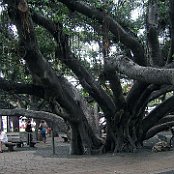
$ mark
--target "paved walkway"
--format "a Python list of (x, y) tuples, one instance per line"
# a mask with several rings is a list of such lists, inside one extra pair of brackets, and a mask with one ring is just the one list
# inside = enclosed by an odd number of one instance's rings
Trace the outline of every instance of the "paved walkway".
[(43, 142), (37, 144), (37, 148), (27, 148), (29, 147), (18, 148), (13, 152), (6, 151), (0, 155), (0, 174), (63, 174), (161, 174), (174, 174), (174, 151), (163, 152), (157, 153), (150, 152), (149, 150), (144, 150), (140, 152), (135, 153), (119, 154), (114, 156), (110, 154), (105, 155), (93, 156), (73, 156), (69, 155), (69, 144), (64, 143), (59, 140), (55, 137), (56, 151), (56, 155), (52, 155), (51, 140), (49, 137), (47, 144), (41, 143)]

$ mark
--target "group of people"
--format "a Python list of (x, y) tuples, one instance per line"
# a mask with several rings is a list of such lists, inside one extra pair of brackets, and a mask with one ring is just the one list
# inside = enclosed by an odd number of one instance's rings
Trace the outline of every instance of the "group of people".
[[(46, 122), (45, 122), (43, 119), (39, 125), (39, 132), (42, 138), (42, 140), (45, 144), (46, 142), (46, 131), (48, 127)], [(27, 144), (30, 145), (33, 139), (32, 134), (32, 127), (31, 122), (32, 121), (28, 120), (26, 126), (25, 131), (28, 132), (28, 137)]]
[[(41, 135), (42, 139), (43, 142), (46, 143), (46, 133), (48, 126), (47, 124), (43, 119), (39, 125), (39, 131)], [(31, 122), (32, 121), (28, 120), (26, 126), (25, 131), (28, 132), (27, 144), (30, 145), (30, 143), (31, 143), (33, 139), (32, 134), (32, 127)], [(0, 129), (0, 153), (3, 153), (2, 146), (4, 144), (8, 142), (8, 138), (6, 133)]]

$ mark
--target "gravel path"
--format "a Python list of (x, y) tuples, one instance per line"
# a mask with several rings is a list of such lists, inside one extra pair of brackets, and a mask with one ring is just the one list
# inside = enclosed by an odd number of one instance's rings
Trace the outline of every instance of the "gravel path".
[(73, 156), (69, 155), (69, 144), (61, 142), (61, 140), (55, 137), (56, 153), (54, 156), (52, 153), (51, 139), (49, 138), (47, 143), (45, 144), (41, 142), (37, 144), (36, 148), (22, 147), (24, 148), (17, 148), (14, 152), (10, 152), (6, 151), (0, 155), (0, 174), (12, 174), (10, 173), (19, 174), (174, 174), (174, 151), (155, 153), (152, 152), (148, 149), (140, 151), (136, 153), (125, 153), (114, 155), (110, 154), (94, 156)]

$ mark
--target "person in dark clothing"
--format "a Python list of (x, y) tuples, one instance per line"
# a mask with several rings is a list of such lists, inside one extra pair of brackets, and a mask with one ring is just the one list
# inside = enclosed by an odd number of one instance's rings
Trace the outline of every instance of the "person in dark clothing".
[(28, 119), (25, 130), (28, 134), (27, 137), (27, 145), (31, 145), (32, 139), (33, 138), (32, 135), (32, 130), (31, 121), (29, 120)]
[(170, 127), (170, 129), (172, 136), (170, 139), (170, 147), (172, 147), (173, 149), (174, 145), (174, 128), (172, 127)]

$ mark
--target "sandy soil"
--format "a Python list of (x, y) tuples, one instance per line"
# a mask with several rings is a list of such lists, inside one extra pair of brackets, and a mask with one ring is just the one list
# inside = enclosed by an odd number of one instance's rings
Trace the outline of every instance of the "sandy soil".
[(155, 153), (148, 149), (141, 150), (134, 153), (123, 153), (115, 155), (110, 154), (94, 156), (73, 156), (69, 155), (69, 147), (70, 147), (68, 143), (63, 143), (61, 139), (55, 138), (56, 153), (54, 156), (52, 149), (51, 138), (48, 138), (48, 142), (45, 144), (41, 142), (37, 144), (37, 148), (22, 147), (24, 148), (18, 148), (13, 152), (9, 152), (5, 151), (4, 153), (0, 154), (0, 174), (12, 174), (10, 173), (19, 174), (146, 174), (155, 174), (159, 173), (168, 174), (174, 174), (174, 151), (171, 151)]

